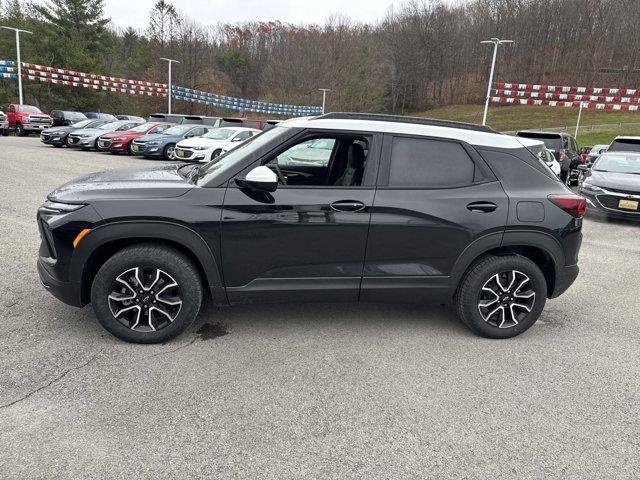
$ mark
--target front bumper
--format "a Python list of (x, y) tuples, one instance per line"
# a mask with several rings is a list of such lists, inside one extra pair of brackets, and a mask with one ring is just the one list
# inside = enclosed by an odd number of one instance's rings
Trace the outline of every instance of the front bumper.
[(141, 154), (148, 158), (163, 158), (164, 156), (164, 149), (165, 145), (160, 145), (156, 146), (156, 145), (151, 146), (145, 145), (144, 151), (139, 154)]
[(192, 161), (203, 161), (207, 158), (211, 158), (211, 152), (208, 150), (197, 150), (188, 148), (180, 147), (176, 147), (175, 152), (175, 157), (177, 160)]
[(96, 138), (92, 137), (73, 137), (69, 136), (67, 139), (67, 146), (74, 148), (78, 148), (87, 149), (93, 148), (95, 145)]
[[(627, 194), (609, 191), (604, 189), (600, 192), (593, 192), (581, 187), (579, 192), (587, 201), (587, 213), (594, 213), (608, 216), (616, 218), (635, 219), (640, 220), (640, 195), (632, 194)], [(639, 206), (636, 210), (620, 208), (620, 200), (625, 200), (634, 202), (638, 202)]]
[(52, 124), (37, 124), (23, 123), (22, 125), (24, 130), (27, 131), (41, 131), (45, 129), (53, 127), (52, 126)]
[(40, 280), (45, 289), (55, 297), (66, 304), (77, 307), (82, 307), (83, 305), (81, 294), (81, 285), (78, 283), (61, 281), (54, 277), (47, 269), (45, 265), (45, 261), (40, 257), (37, 263), (37, 269)]
[(40, 137), (41, 142), (47, 145), (64, 145), (66, 141), (66, 134), (57, 134), (45, 135), (41, 134)]

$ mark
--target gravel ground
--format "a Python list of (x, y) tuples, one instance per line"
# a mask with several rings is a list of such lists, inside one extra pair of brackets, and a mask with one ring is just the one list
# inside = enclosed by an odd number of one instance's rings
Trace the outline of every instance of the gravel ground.
[(95, 321), (90, 307), (80, 310), (59, 303), (40, 286), (34, 266), (39, 242), (34, 212), (50, 190), (77, 175), (101, 169), (158, 162), (41, 146), (36, 138), (0, 137), (3, 187), (0, 191), (1, 270), (0, 295), (3, 329), (0, 338), (0, 476), (4, 479), (45, 478), (277, 478), (546, 478), (637, 478), (640, 470), (640, 376), (639, 225), (586, 219), (580, 278), (563, 297), (549, 302), (539, 322), (522, 336), (503, 342), (475, 337), (459, 324), (450, 310), (397, 305), (286, 305), (248, 306), (219, 310), (209, 306), (189, 331), (166, 345), (145, 346), (122, 343), (109, 335)]

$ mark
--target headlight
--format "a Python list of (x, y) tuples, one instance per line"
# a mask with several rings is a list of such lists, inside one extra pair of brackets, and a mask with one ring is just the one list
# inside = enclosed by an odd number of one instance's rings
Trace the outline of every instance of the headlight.
[(603, 189), (597, 186), (587, 182), (583, 182), (582, 188), (585, 190), (593, 192), (599, 192), (603, 191)]
[(125, 141), (123, 140), (125, 139), (117, 137), (119, 138), (112, 138), (111, 141), (114, 142), (120, 142)]
[(147, 145), (152, 146), (157, 146), (162, 144), (162, 142), (160, 141), (151, 141), (147, 142)]
[(47, 200), (40, 208), (41, 212), (49, 214), (63, 214), (75, 211), (86, 205), (84, 204), (70, 204), (51, 201)]
[[(207, 150), (208, 147), (198, 146), (194, 147), (190, 147), (194, 150), (198, 151)], [(188, 147), (183, 147), (186, 148)]]

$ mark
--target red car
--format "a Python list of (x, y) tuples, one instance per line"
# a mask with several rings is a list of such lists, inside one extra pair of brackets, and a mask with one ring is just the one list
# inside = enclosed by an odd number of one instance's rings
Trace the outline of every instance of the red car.
[(111, 132), (105, 134), (99, 137), (97, 141), (97, 147), (99, 151), (108, 151), (114, 154), (121, 153), (127, 153), (132, 156), (131, 145), (131, 141), (143, 135), (160, 133), (175, 124), (164, 122), (149, 122), (134, 127), (128, 130)]

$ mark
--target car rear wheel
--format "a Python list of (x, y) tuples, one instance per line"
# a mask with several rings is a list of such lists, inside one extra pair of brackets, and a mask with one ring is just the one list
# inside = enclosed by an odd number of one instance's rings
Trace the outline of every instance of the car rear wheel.
[(184, 331), (195, 319), (201, 306), (203, 293), (201, 281), (197, 269), (188, 258), (176, 250), (166, 247), (151, 244), (129, 247), (124, 249), (115, 254), (105, 262), (96, 275), (91, 288), (91, 299), (93, 308), (98, 320), (105, 329), (115, 336), (127, 342), (142, 343), (158, 343), (170, 340)]
[(473, 265), (463, 278), (457, 292), (455, 300), (457, 315), (472, 331), (483, 337), (500, 339), (514, 337), (524, 332), (536, 322), (542, 312), (546, 301), (547, 287), (545, 277), (537, 265), (527, 258), (517, 255), (494, 256), (490, 255), (482, 258)]
[(175, 158), (175, 144), (170, 144), (165, 147), (163, 151), (163, 155), (166, 160), (174, 160)]

